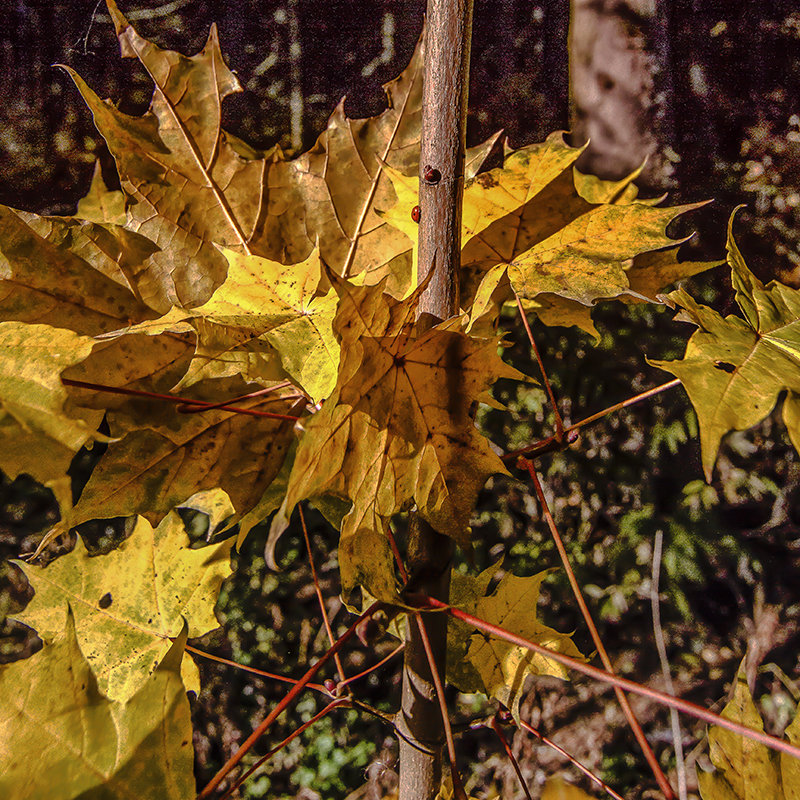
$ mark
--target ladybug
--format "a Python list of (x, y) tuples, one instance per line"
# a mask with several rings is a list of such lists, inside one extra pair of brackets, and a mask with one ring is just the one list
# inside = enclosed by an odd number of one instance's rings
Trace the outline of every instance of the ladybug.
[(421, 210), (419, 205), (417, 205), (412, 208), (411, 212), (411, 216), (412, 220), (416, 223), (420, 223), (421, 214)]

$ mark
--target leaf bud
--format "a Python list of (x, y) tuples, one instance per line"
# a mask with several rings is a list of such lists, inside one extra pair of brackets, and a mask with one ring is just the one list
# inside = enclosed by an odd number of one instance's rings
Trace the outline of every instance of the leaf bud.
[(426, 165), (423, 172), (423, 180), (430, 185), (435, 185), (439, 183), (441, 179), (441, 174), (439, 170), (429, 165)]

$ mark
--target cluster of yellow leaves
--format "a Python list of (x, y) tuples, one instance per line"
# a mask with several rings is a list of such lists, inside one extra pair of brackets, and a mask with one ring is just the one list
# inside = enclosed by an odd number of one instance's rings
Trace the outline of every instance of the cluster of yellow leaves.
[[(505, 469), (474, 423), (475, 410), (498, 378), (523, 378), (502, 361), (495, 327), (499, 308), (516, 294), (547, 323), (593, 328), (590, 309), (600, 298), (652, 299), (662, 287), (709, 265), (679, 262), (665, 227), (688, 207), (666, 208), (638, 198), (632, 179), (606, 183), (574, 171), (579, 152), (555, 133), (545, 143), (506, 151), (498, 168), (480, 172), (498, 137), (468, 151), (462, 228), (463, 313), (428, 330), (417, 325), (416, 227), (409, 212), (416, 205), (424, 46), (421, 42), (406, 72), (386, 86), (388, 108), (375, 118), (348, 120), (340, 103), (312, 150), (293, 159), (278, 150), (258, 153), (221, 128), (222, 101), (241, 87), (223, 60), (214, 28), (203, 51), (189, 58), (143, 40), (110, 0), (107, 4), (125, 56), (137, 58), (155, 83), (150, 109), (143, 116), (127, 116), (71, 73), (116, 161), (121, 190), (108, 191), (98, 171), (75, 217), (45, 217), (0, 207), (0, 373), (0, 468), (12, 477), (26, 472), (55, 489), (63, 512), (60, 530), (94, 518), (138, 516), (131, 536), (120, 551), (92, 560), (80, 549), (46, 569), (24, 567), (38, 594), (23, 616), (46, 641), (35, 682), (61, 671), (88, 692), (99, 730), (116, 723), (117, 756), (90, 757), (73, 779), (78, 790), (117, 780), (146, 746), (127, 733), (123, 721), (145, 695), (154, 707), (177, 709), (182, 733), (168, 736), (152, 722), (151, 735), (184, 748), (184, 710), (174, 695), (182, 629), (198, 636), (215, 625), (212, 608), (227, 567), (228, 545), (189, 551), (175, 508), (184, 503), (240, 527), (240, 537), (280, 505), (284, 519), (301, 499), (344, 505), (339, 556), (345, 592), (360, 584), (382, 600), (396, 599), (395, 576), (385, 530), (393, 514), (411, 509), (468, 550), (470, 514), (486, 478)], [(466, 691), (484, 691), (515, 709), (526, 674), (562, 672), (551, 662), (489, 637), (456, 630), (458, 656), (448, 668), (453, 681)], [(523, 636), (578, 656), (572, 641), (535, 620), (540, 578), (505, 577), (487, 597), (492, 571), (453, 581), (454, 602)], [(763, 313), (769, 291), (788, 305), (790, 296), (742, 279), (743, 308), (754, 331), (792, 356), (793, 345)], [(73, 510), (66, 471), (74, 453), (96, 440), (109, 444)], [(68, 727), (85, 723), (65, 711), (47, 693), (25, 696), (3, 723), (13, 732), (20, 721), (55, 715)], [(180, 397), (213, 406), (200, 413), (164, 401)], [(11, 693), (16, 667), (0, 672), (0, 691)], [(4, 760), (10, 781), (21, 767), (16, 750)], [(253, 414), (239, 416), (222, 406), (233, 398)], [(187, 687), (197, 684), (189, 661), (182, 668)], [(799, 413), (792, 398), (786, 419)], [(109, 435), (96, 432), (104, 418)], [(147, 692), (163, 692), (159, 704)]]
[[(224, 98), (241, 87), (223, 62), (214, 29), (203, 52), (189, 58), (144, 41), (109, 0), (123, 55), (138, 58), (156, 85), (150, 109), (141, 117), (130, 117), (96, 96), (77, 74), (72, 75), (116, 161), (122, 190), (107, 191), (98, 172), (75, 218), (47, 218), (0, 208), (0, 320), (40, 326), (52, 353), (11, 348), (9, 368), (51, 387), (44, 409), (27, 387), (0, 387), (2, 437), (26, 444), (1, 449), (0, 467), (11, 476), (27, 471), (59, 491), (65, 527), (91, 518), (143, 514), (153, 523), (196, 492), (220, 487), (231, 495), (235, 522), (276, 505), (269, 487), (280, 471), (293, 437), (291, 420), (265, 417), (235, 418), (226, 410), (183, 416), (162, 402), (84, 389), (74, 381), (133, 391), (182, 395), (212, 403), (274, 387), (273, 394), (244, 401), (250, 409), (292, 416), (304, 414), (304, 402), (325, 403), (324, 417), (352, 414), (340, 409), (344, 384), (371, 369), (359, 343), (340, 365), (341, 323), (335, 332), (332, 323), (360, 304), (359, 287), (375, 286), (372, 303), (389, 305), (415, 288), (415, 228), (408, 211), (415, 204), (420, 132), (422, 44), (405, 73), (386, 86), (388, 107), (381, 115), (363, 120), (347, 119), (340, 104), (314, 148), (293, 160), (278, 151), (258, 154), (220, 128)], [(502, 168), (479, 172), (497, 137), (468, 152), (464, 211), (463, 263), (469, 324), (452, 319), (411, 360), (431, 367), (425, 377), (415, 366), (414, 403), (428, 415), (458, 382), (464, 359), (453, 348), (489, 356), (496, 308), (514, 289), (548, 320), (591, 328), (590, 307), (598, 298), (641, 293), (647, 280), (636, 282), (632, 275), (649, 275), (653, 288), (699, 268), (651, 256), (654, 250), (676, 244), (663, 230), (680, 209), (662, 209), (638, 200), (630, 179), (614, 185), (572, 173), (579, 152), (556, 135), (545, 143), (507, 152)], [(477, 448), (489, 451), (464, 415), (478, 397), (473, 395), (456, 420), (424, 420), (438, 444), (402, 457), (384, 442), (348, 460), (345, 488), (303, 476), (312, 439), (302, 447), (291, 494), (294, 499), (329, 490), (354, 504), (347, 527), (382, 520), (413, 503), (462, 544), (476, 488), (500, 463), (489, 458), (467, 481), (469, 459), (458, 477), (451, 470), (466, 435)], [(72, 512), (64, 470), (71, 456), (92, 438), (104, 413), (113, 441)], [(416, 335), (408, 327), (364, 336), (399, 338), (381, 352), (401, 352)], [(496, 357), (471, 368), (486, 371), (476, 392), (481, 395), (504, 370)], [(415, 441), (420, 429), (419, 410), (408, 415), (409, 432), (395, 430), (391, 438)], [(384, 396), (407, 368), (382, 372)], [(365, 511), (365, 493), (383, 482), (383, 494)], [(332, 288), (320, 262), (334, 275), (357, 281)], [(390, 481), (409, 486), (423, 475), (423, 486), (386, 493)], [(449, 496), (456, 482), (465, 486), (456, 505)], [(33, 342), (35, 329), (24, 327), (18, 337)], [(444, 355), (436, 349), (446, 340), (456, 343)], [(405, 400), (385, 401), (396, 413)], [(375, 418), (387, 422), (393, 412), (382, 410)], [(362, 471), (371, 470), (371, 481), (361, 484)], [(451, 472), (431, 466), (445, 459)], [(651, 265), (636, 265), (649, 252)]]

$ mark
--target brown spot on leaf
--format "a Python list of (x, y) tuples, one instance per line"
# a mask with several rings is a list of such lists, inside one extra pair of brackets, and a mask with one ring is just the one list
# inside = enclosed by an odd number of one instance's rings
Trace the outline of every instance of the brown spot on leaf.
[(475, 181), (484, 188), (488, 189), (498, 185), (497, 180), (489, 173), (482, 173), (475, 177)]

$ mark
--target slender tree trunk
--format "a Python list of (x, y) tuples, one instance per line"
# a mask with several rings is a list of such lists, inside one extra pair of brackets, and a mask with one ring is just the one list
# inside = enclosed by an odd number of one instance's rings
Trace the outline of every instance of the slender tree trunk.
[[(460, 262), (460, 234), (466, 140), (466, 117), (473, 0), (428, 0), (420, 173), (420, 202), (419, 259), (420, 281), (434, 271), (419, 307), (420, 324), (433, 325), (458, 311), (458, 270)], [(411, 620), (405, 656), (400, 727), (400, 777), (399, 800), (432, 800), (440, 789), (443, 736), (443, 724), (426, 654), (416, 624)], [(453, 543), (414, 514), (410, 523), (407, 558), (410, 578), (418, 590), (443, 600), (448, 600)], [(447, 626), (445, 615), (429, 615), (425, 622), (439, 675), (444, 675)]]

